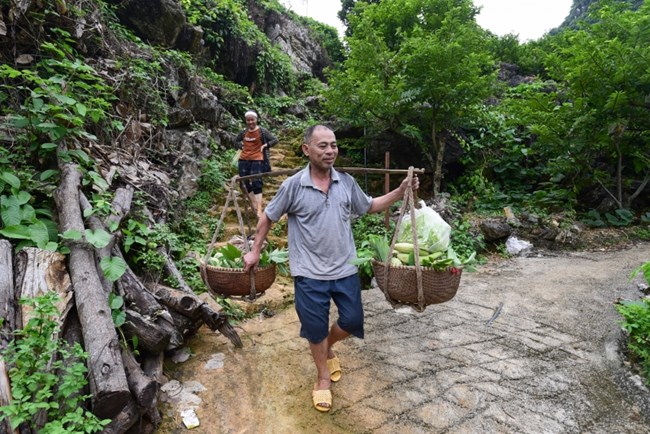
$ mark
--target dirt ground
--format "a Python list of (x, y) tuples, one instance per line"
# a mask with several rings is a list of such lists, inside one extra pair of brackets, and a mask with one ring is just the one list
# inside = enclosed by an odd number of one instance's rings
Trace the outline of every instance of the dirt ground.
[[(191, 357), (183, 363), (165, 362), (168, 379), (178, 381), (169, 396), (173, 403), (165, 403), (165, 420), (158, 433), (188, 433), (179, 411), (190, 406), (201, 424), (190, 432), (200, 433), (560, 433), (650, 433), (650, 395), (637, 374), (631, 368), (622, 354), (622, 336), (613, 302), (619, 299), (637, 299), (643, 295), (641, 277), (628, 281), (631, 270), (650, 259), (650, 244), (644, 243), (614, 249), (564, 253), (535, 251), (525, 257), (493, 260), (479, 267), (478, 273), (464, 273), (456, 297), (449, 302), (430, 306), (421, 314), (407, 308), (393, 309), (377, 287), (363, 292), (366, 315), (366, 338), (344, 340), (336, 349), (343, 366), (343, 378), (333, 386), (334, 403), (331, 413), (322, 414), (312, 408), (310, 393), (316, 377), (306, 342), (298, 337), (299, 324), (291, 302), (292, 282), (283, 280), (266, 294), (266, 314), (276, 308), (273, 317), (261, 314), (237, 327), (245, 348), (236, 350), (225, 337), (203, 328), (190, 343)], [(176, 400), (183, 385), (186, 392), (193, 391), (183, 403)]]

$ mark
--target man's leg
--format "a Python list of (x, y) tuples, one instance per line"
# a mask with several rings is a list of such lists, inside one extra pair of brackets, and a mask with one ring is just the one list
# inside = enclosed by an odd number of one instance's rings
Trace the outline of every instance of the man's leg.
[[(331, 386), (330, 373), (327, 365), (328, 347), (328, 339), (324, 339), (319, 343), (315, 343), (309, 342), (310, 348), (317, 370), (318, 375), (316, 383), (313, 390), (329, 390)], [(330, 408), (329, 402), (316, 402), (317, 405), (324, 408)]]
[(317, 370), (317, 380), (312, 393), (312, 398), (317, 409), (324, 412), (331, 407), (331, 378), (327, 364), (328, 346), (328, 326), (330, 298), (328, 290), (330, 283), (326, 281), (321, 281), (297, 275), (294, 279), (295, 291), (295, 308), (301, 323), (301, 337), (306, 338)]
[(351, 335), (345, 331), (335, 322), (331, 327), (330, 332), (327, 339), (327, 358), (331, 359), (335, 357), (332, 348), (335, 343), (345, 339)]
[(256, 207), (256, 211), (258, 218), (261, 218), (263, 211), (263, 194), (261, 193), (256, 193), (255, 195)]

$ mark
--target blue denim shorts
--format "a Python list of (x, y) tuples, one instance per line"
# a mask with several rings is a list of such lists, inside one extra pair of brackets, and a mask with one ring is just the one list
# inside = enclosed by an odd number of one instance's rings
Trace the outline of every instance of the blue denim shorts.
[(294, 277), (295, 293), (295, 308), (301, 323), (300, 336), (315, 344), (322, 342), (329, 335), (329, 322), (330, 300), (333, 300), (338, 309), (339, 316), (337, 323), (343, 330), (359, 338), (364, 338), (363, 317), (364, 317), (361, 297), (361, 288), (358, 273), (348, 277), (334, 280), (320, 280), (299, 276)]
[[(239, 160), (238, 162), (239, 176), (245, 176), (262, 173), (262, 160)], [(247, 192), (251, 192), (255, 194), (260, 194), (263, 190), (263, 181), (261, 177), (243, 181), (246, 188)]]

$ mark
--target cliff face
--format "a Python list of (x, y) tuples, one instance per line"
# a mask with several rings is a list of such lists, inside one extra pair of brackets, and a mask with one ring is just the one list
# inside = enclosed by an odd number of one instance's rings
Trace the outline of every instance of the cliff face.
[[(599, 0), (574, 0), (569, 14), (564, 21), (556, 30), (558, 31), (567, 28), (572, 28), (576, 26), (578, 22), (586, 17), (590, 6)], [(643, 2), (643, 0), (618, 0), (618, 3), (623, 3), (628, 4), (630, 8), (634, 10), (638, 9)]]
[(332, 63), (326, 50), (314, 36), (309, 28), (293, 20), (289, 15), (273, 10), (265, 10), (256, 1), (249, 1), (249, 9), (251, 13), (251, 17), (256, 24), (266, 35), (272, 43), (277, 46), (290, 57), (294, 71), (298, 73), (317, 77), (324, 81), (323, 69)]
[[(116, 13), (124, 25), (132, 30), (145, 41), (149, 43), (191, 52), (196, 59), (203, 63), (210, 63), (212, 59), (219, 59), (213, 66), (216, 71), (228, 79), (246, 87), (254, 88), (260, 77), (256, 67), (259, 56), (263, 55), (265, 48), (259, 41), (255, 42), (238, 32), (229, 32), (217, 16), (212, 22), (213, 29), (205, 29), (189, 24), (178, 0), (152, 0), (145, 2), (138, 0), (110, 0), (116, 7)], [(308, 27), (296, 21), (287, 12), (267, 8), (260, 2), (253, 0), (247, 1), (248, 17), (266, 37), (272, 46), (276, 46), (290, 58), (292, 71), (300, 75), (304, 74), (324, 79), (323, 69), (331, 64), (331, 60), (325, 48)], [(222, 40), (217, 42), (204, 38), (205, 30), (212, 30), (219, 34)]]

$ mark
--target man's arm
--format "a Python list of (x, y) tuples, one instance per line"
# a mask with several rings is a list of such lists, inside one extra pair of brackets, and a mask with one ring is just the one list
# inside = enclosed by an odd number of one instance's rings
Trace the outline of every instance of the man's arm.
[(259, 219), (256, 229), (254, 242), (250, 251), (244, 255), (244, 271), (248, 272), (251, 268), (256, 269), (259, 262), (262, 246), (273, 223), (266, 215), (266, 213), (262, 213), (262, 215)]
[[(382, 196), (377, 197), (372, 199), (371, 207), (368, 211), (368, 213), (380, 212), (386, 210), (394, 203), (403, 197), (408, 187), (408, 178), (405, 178), (402, 182), (399, 187)], [(419, 188), (419, 178), (414, 174), (412, 182), (413, 189), (416, 190)]]

